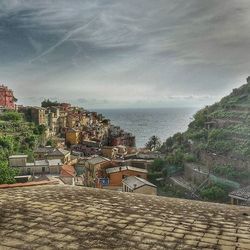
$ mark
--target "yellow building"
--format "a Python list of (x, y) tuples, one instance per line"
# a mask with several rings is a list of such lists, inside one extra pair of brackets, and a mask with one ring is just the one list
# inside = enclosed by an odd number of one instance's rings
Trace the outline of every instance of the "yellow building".
[(81, 139), (81, 134), (79, 130), (73, 129), (71, 129), (67, 131), (66, 134), (66, 144), (75, 145), (80, 143)]

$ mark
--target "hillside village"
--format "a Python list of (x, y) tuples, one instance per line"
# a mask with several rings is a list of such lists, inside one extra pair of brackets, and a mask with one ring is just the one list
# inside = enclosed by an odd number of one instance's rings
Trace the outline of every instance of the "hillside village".
[[(250, 198), (249, 139), (249, 92), (250, 78), (247, 78), (248, 83), (240, 88), (233, 90), (232, 94), (222, 99), (222, 101), (197, 112), (185, 133), (179, 133), (167, 139), (164, 143), (149, 149), (137, 149), (134, 136), (111, 124), (111, 121), (100, 114), (88, 111), (82, 108), (72, 106), (68, 103), (59, 103), (55, 101), (45, 100), (41, 103), (41, 107), (15, 105), (15, 98), (12, 91), (2, 85), (0, 93), (2, 97), (0, 105), (2, 111), (0, 116), (2, 129), (1, 134), (10, 140), (17, 139), (20, 145), (11, 149), (5, 154), (10, 168), (17, 170), (14, 182), (23, 183), (30, 183), (42, 181), (56, 181), (63, 185), (72, 185), (114, 190), (119, 191), (178, 197), (191, 199), (215, 201), (243, 205), (249, 205)], [(5, 142), (1, 142), (2, 148)]]
[[(152, 163), (158, 154), (147, 150), (138, 150), (135, 146), (135, 137), (131, 134), (124, 131), (119, 127), (112, 125), (111, 122), (102, 115), (95, 112), (90, 112), (82, 108), (72, 106), (68, 103), (59, 103), (48, 100), (44, 100), (40, 107), (14, 105), (14, 96), (12, 90), (9, 90), (6, 86), (2, 86), (2, 91), (0, 94), (5, 101), (0, 104), (2, 110), (1, 115), (3, 128), (1, 132), (3, 139), (8, 139), (12, 140), (14, 136), (20, 138), (25, 137), (18, 148), (14, 149), (10, 149), (6, 155), (8, 162), (10, 168), (17, 170), (17, 174), (15, 177), (16, 182), (53, 181), (57, 180), (62, 184), (83, 186), (101, 188), (131, 192), (139, 192), (151, 194), (157, 194), (157, 189), (155, 185), (147, 181), (148, 168)], [(26, 146), (28, 147), (23, 149), (23, 144), (27, 141), (30, 136), (33, 143)], [(26, 131), (21, 131), (27, 126), (32, 129)], [(37, 129), (39, 135), (33, 135)]]

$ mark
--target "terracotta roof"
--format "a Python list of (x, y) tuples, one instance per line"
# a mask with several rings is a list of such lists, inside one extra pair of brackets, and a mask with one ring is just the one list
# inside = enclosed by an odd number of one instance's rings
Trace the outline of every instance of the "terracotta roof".
[(76, 173), (74, 166), (70, 165), (63, 165), (60, 173), (60, 176), (67, 177), (73, 177), (77, 174)]
[(143, 250), (190, 249), (249, 249), (250, 243), (250, 208), (178, 199), (119, 192), (90, 188), (56, 185), (54, 186), (43, 186), (7, 189), (1, 190), (0, 195), (0, 249), (114, 249), (118, 250), (137, 249)]

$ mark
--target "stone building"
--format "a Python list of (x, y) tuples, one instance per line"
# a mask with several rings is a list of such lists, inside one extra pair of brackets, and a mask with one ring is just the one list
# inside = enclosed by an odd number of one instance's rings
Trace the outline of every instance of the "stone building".
[(124, 178), (122, 181), (122, 186), (123, 184), (122, 191), (125, 192), (131, 192), (144, 194), (151, 195), (157, 195), (157, 189), (156, 185), (153, 184), (144, 179), (140, 178), (136, 176), (131, 176)]
[(60, 174), (61, 166), (63, 165), (61, 160), (59, 159), (55, 159), (47, 160), (49, 159), (39, 160), (35, 160), (34, 162), (30, 163), (27, 162), (27, 155), (14, 155), (9, 157), (9, 163), (10, 167), (13, 167), (18, 169), (18, 175), (34, 175), (53, 174), (58, 175)]

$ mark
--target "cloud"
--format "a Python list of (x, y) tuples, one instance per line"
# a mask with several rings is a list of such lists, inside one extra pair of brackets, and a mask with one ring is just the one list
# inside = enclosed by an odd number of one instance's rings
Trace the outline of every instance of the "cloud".
[(122, 106), (128, 103), (134, 103), (138, 100), (149, 106), (159, 100), (160, 105), (167, 105), (166, 98), (179, 99), (183, 105), (190, 102), (197, 103), (209, 102), (224, 95), (229, 92), (231, 88), (241, 85), (244, 79), (249, 73), (250, 64), (248, 52), (250, 48), (250, 35), (248, 31), (250, 23), (250, 2), (246, 0), (224, 0), (220, 1), (214, 0), (180, 0), (176, 1), (166, 0), (153, 1), (149, 0), (129, 0), (125, 1), (105, 0), (68, 1), (30, 0), (1, 0), (0, 5), (0, 52), (1, 56), (0, 69), (1, 80), (6, 81), (20, 95), (24, 97), (33, 96), (49, 96), (56, 92), (60, 97), (72, 100), (84, 97), (86, 105), (102, 105), (106, 101), (106, 105), (112, 105), (120, 101)]

